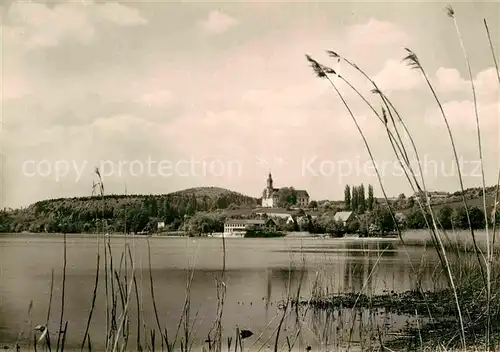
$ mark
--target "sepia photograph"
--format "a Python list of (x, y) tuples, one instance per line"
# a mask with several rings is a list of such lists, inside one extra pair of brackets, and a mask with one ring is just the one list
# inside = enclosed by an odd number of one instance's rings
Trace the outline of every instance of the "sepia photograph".
[(500, 351), (500, 165), (500, 1), (248, 0), (0, 0), (0, 350), (16, 352), (104, 351), (109, 352), (295, 352)]

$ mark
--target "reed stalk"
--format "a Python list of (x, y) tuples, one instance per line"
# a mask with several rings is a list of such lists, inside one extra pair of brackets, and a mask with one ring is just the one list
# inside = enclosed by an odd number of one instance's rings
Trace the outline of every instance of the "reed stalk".
[[(56, 352), (60, 351), (59, 350), (62, 330), (63, 328), (64, 309), (65, 305), (65, 290), (66, 276), (67, 256), (67, 252), (66, 233), (64, 233), (64, 237), (63, 262), (62, 288), (61, 291), (61, 307), (59, 327), (57, 343), (56, 348)], [(66, 331), (65, 329), (64, 333), (64, 335)], [(61, 351), (63, 350), (62, 348)]]
[[(149, 238), (147, 239), (148, 253), (149, 268), (150, 284), (150, 290), (152, 301), (155, 317), (158, 329), (161, 336), (161, 341), (162, 351), (164, 348), (164, 338), (161, 326), (157, 309), (155, 296), (154, 293), (154, 284), (152, 272), (151, 259), (151, 250), (150, 245)], [(152, 336), (152, 340), (154, 343), (154, 333)], [(168, 349), (168, 345), (167, 343), (167, 347)]]
[(397, 230), (400, 240), (404, 245), (404, 240), (403, 240), (399, 226), (394, 216), (392, 209), (389, 204), (388, 199), (381, 177), (380, 173), (374, 159), (371, 149), (361, 128), (355, 116), (349, 106), (340, 92), (328, 75), (330, 73), (337, 74), (334, 72), (327, 72), (328, 68), (319, 64), (318, 62), (313, 59), (308, 55), (306, 55), (307, 60), (310, 62), (313, 69), (318, 77), (322, 78), (326, 78), (330, 84), (334, 89), (348, 112), (354, 123), (358, 131), (362, 138), (364, 145), (368, 152), (376, 173), (385, 200), (393, 221)]
[(196, 263), (199, 251), (199, 244), (198, 247), (195, 258), (193, 266), (190, 274), (188, 269), (188, 276), (186, 286), (186, 293), (182, 312), (172, 344), (171, 349), (174, 350), (175, 346), (182, 323), (184, 320), (184, 325), (185, 331), (184, 335), (185, 341), (186, 346), (189, 346), (189, 319), (190, 311), (191, 291), (191, 287), (194, 275)]
[[(497, 221), (496, 217), (497, 209), (499, 201), (500, 185), (500, 171), (499, 169), (497, 180), (495, 194), (495, 202), (493, 207), (492, 226), (493, 235), (492, 236), (492, 258), (494, 253), (493, 250), (495, 246), (496, 237)], [(483, 20), (488, 40), (495, 68), (496, 74), (497, 79), (500, 87), (500, 72), (496, 56), (489, 29), (488, 24), (486, 19)]]
[(98, 246), (97, 253), (97, 257), (96, 262), (97, 260), (96, 269), (95, 280), (92, 299), (91, 307), (87, 320), (86, 328), (84, 333), (84, 337), (82, 343), (80, 351), (83, 352), (87, 338), (91, 338), (89, 336), (89, 330), (93, 314), (93, 312), (95, 308), (95, 304), (97, 296), (98, 286), (99, 282), (100, 260), (99, 248)]
[[(355, 300), (354, 305), (352, 309), (354, 313), (354, 311), (363, 291), (364, 291), (367, 285), (376, 269), (379, 262), (382, 257), (383, 253), (387, 252), (387, 248), (385, 248), (378, 256), (376, 261), (364, 283)], [(352, 324), (350, 329), (348, 345), (347, 352), (349, 351), (351, 341), (354, 328), (354, 324), (355, 320), (351, 315)]]
[[(140, 302), (139, 298), (138, 287), (135, 272), (132, 275), (132, 279), (134, 284), (134, 288), (136, 301), (137, 311), (137, 348), (138, 352), (142, 352), (141, 333), (141, 323), (140, 306)], [(131, 264), (132, 263), (134, 262), (130, 248), (130, 246), (128, 246), (128, 253)]]
[[(328, 74), (336, 74), (336, 72), (320, 64), (306, 55), (307, 58), (318, 77), (327, 79), (331, 85), (332, 85), (348, 111), (364, 141), (365, 146), (368, 151), (373, 164), (375, 164), (370, 148), (358, 123), (354, 115), (343, 97), (333, 82), (329, 77)], [(465, 341), (465, 333), (463, 327), (463, 320), (457, 293), (453, 278), (444, 247), (439, 236), (436, 237), (439, 241), (439, 245), (442, 251), (444, 262), (444, 266), (447, 270), (450, 284), (454, 292), (457, 309), (459, 316), (460, 323), (462, 334), (462, 340), (464, 348), (466, 348)], [(382, 186), (382, 188), (387, 205), (390, 207), (382, 184), (380, 175), (376, 167), (376, 169), (379, 182)], [(437, 231), (437, 225), (435, 221), (433, 216), (433, 226)], [(404, 240), (403, 242), (398, 228), (398, 232), (401, 240), (404, 246)], [(394, 218), (391, 210), (391, 214), (395, 223), (397, 223)], [(429, 200), (427, 199), (429, 206), (430, 208)], [(412, 60), (414, 58), (409, 56)], [(354, 64), (353, 66), (357, 68)], [(336, 56), (339, 56), (335, 53)]]
[(65, 341), (66, 341), (67, 331), (68, 321), (66, 321), (64, 327), (62, 338), (61, 345), (61, 351), (64, 351)]
[(450, 6), (447, 7), (447, 14), (453, 21), (458, 38), (460, 42), (468, 73), (471, 87), (476, 123), (476, 128), (479, 154), (481, 169), (481, 176), (483, 195), (483, 204), (485, 221), (486, 237), (486, 257), (487, 259), (485, 263), (486, 269), (487, 303), (487, 329), (486, 344), (490, 349), (490, 327), (491, 323), (490, 318), (491, 281), (491, 273), (492, 251), (490, 247), (489, 224), (489, 218), (487, 213), (486, 198), (486, 189), (484, 169), (484, 164), (481, 137), (481, 132), (475, 86), (470, 63), (464, 43), (453, 8)]
[[(397, 159), (400, 163), (410, 186), (415, 193), (416, 191), (408, 173), (410, 172), (417, 188), (421, 194), (422, 190), (419, 184), (414, 171), (409, 161), (405, 146), (400, 137), (399, 132), (397, 132), (399, 143), (395, 139), (387, 125), (387, 119), (385, 115), (385, 111), (382, 107), (382, 116), (378, 113), (370, 102), (365, 98), (363, 94), (346, 79), (337, 72), (337, 76), (345, 82), (365, 103), (374, 113), (379, 120), (385, 127), (388, 137), (395, 155)], [(345, 60), (348, 64), (362, 74), (374, 87), (373, 91), (378, 93), (381, 97), (383, 102), (389, 113), (395, 130), (397, 129), (393, 116), (391, 112), (391, 107), (396, 113), (399, 120), (404, 126), (406, 134), (409, 138), (413, 147), (417, 160), (425, 192), (427, 204), (431, 214), (432, 218), (435, 218), (432, 208), (430, 206), (422, 170), (418, 151), (412, 138), (401, 117), (397, 112), (387, 96), (385, 96), (374, 81), (360, 68), (347, 59), (342, 57), (333, 51), (327, 51), (330, 56), (336, 58)], [(438, 227), (433, 227), (429, 224), (419, 197), (417, 197), (417, 202), (424, 216), (425, 221), (430, 231), (440, 262), (444, 263), (439, 247), (437, 236)], [(405, 252), (408, 258), (413, 271), (416, 272), (409, 255), (405, 247)], [(425, 295), (419, 283), (417, 283), (422, 294)]]
[[(477, 245), (477, 244), (473, 228), (471, 224), (470, 216), (465, 196), (463, 181), (454, 140), (447, 118), (441, 103), (420, 62), (417, 56), (410, 49), (406, 49), (409, 55), (404, 59), (408, 61), (410, 66), (419, 70), (422, 74), (438, 106), (446, 126), (451, 143), (455, 160), (457, 167), (461, 190), (462, 198), (470, 230), (474, 245), (479, 266), (481, 269), (483, 280), (487, 287), (487, 279), (484, 275), (480, 258), (479, 252), (482, 256), (486, 264), (486, 259), (484, 255)], [(466, 349), (465, 340), (465, 335), (461, 313), (459, 311), (463, 345), (464, 349)], [(458, 298), (457, 303), (458, 305)]]
[[(32, 310), (33, 312), (33, 302), (31, 299), (28, 311), (29, 330), (29, 332), (30, 338), (33, 331)], [(34, 345), (36, 349), (36, 334), (33, 334), (35, 343)], [(31, 339), (27, 340), (29, 341), (28, 349), (32, 348), (31, 347)]]
[[(329, 74), (335, 74), (339, 77), (338, 73), (327, 67), (320, 64), (306, 55), (306, 57), (311, 64), (316, 74), (321, 78), (326, 78), (329, 82), (332, 85), (348, 111), (356, 126), (362, 138), (371, 160), (374, 166), (386, 203), (398, 233), (399, 238), (403, 245), (405, 244), (397, 221), (391, 208), (377, 167), (369, 145), (354, 115), (342, 95), (328, 75)], [(405, 252), (408, 258), (413, 271), (416, 272), (415, 268), (414, 268), (409, 255), (405, 247)], [(442, 257), (439, 252), (438, 246), (436, 246), (436, 250), (443, 264), (446, 265), (446, 261)], [(348, 83), (362, 98), (370, 106), (372, 105), (360, 94), (358, 90)], [(435, 231), (437, 231), (437, 226), (434, 220), (432, 209), (429, 203)], [(369, 80), (370, 80), (377, 90), (379, 90), (376, 84), (362, 71)], [(434, 235), (436, 242), (441, 243), (441, 240), (436, 238), (439, 235)], [(382, 120), (378, 114), (376, 113), (380, 120), (385, 123), (387, 131), (387, 122)], [(410, 169), (412, 170), (406, 156), (405, 161)], [(451, 285), (453, 286), (451, 275), (449, 279)], [(337, 53), (329, 52), (330, 53), (338, 57)], [(352, 64), (356, 69), (360, 70), (356, 65)], [(418, 182), (414, 176), (417, 186)], [(404, 151), (404, 144), (401, 145)], [(443, 248), (442, 244), (439, 248)], [(397, 154), (397, 153), (396, 150), (393, 151)], [(419, 290), (423, 293), (422, 289)]]
[[(116, 350), (120, 336), (120, 333), (124, 326), (125, 322), (128, 312), (128, 308), (130, 300), (130, 296), (132, 291), (133, 285), (133, 281), (131, 281), (128, 288), (124, 307), (121, 315), (120, 320), (113, 345), (113, 347), (112, 352), (116, 351)], [(133, 275), (134, 270), (134, 266), (132, 261), (131, 265), (132, 273)]]
[(209, 334), (209, 339), (213, 332), (214, 334), (212, 347), (215, 348), (215, 352), (222, 352), (222, 326), (223, 310), (225, 302), (226, 286), (226, 246), (225, 235), (223, 231), (222, 238), (222, 249), (223, 253), (222, 258), (222, 270), (220, 276), (220, 278), (216, 278), (217, 304), (217, 312), (216, 319), (213, 325)]
[[(364, 70), (345, 57), (341, 56), (336, 52), (329, 50), (327, 52), (330, 57), (341, 59), (357, 71), (367, 79), (373, 87), (372, 91), (380, 96), (385, 108), (389, 115), (396, 131), (397, 129), (392, 112), (393, 111), (403, 127), (406, 136), (409, 140), (416, 158), (422, 184), (422, 186), (420, 186), (408, 157), (405, 146), (400, 137), (399, 138), (400, 147), (396, 141), (396, 145), (401, 152), (403, 161), (411, 175), (419, 194), (424, 193), (427, 207), (432, 218), (435, 219), (435, 215), (431, 206), (420, 159), (419, 153), (413, 138), (403, 119), (388, 97)], [(425, 222), (431, 233), (440, 262), (445, 264), (439, 249), (439, 242), (437, 238), (439, 231), (436, 226), (431, 226), (428, 221), (424, 211), (423, 206), (419, 197), (417, 197), (417, 202), (424, 216)], [(374, 110), (371, 105), (361, 93), (346, 80), (343, 80), (351, 87), (355, 90), (370, 107)], [(378, 119), (385, 125), (387, 131), (389, 131), (386, 117), (381, 118), (375, 110)], [(406, 169), (403, 167), (407, 179), (414, 193), (415, 189)], [(397, 152), (394, 148), (393, 137), (389, 136), (390, 141), (397, 159), (402, 164)], [(402, 150), (404, 153), (404, 158)], [(433, 225), (435, 225), (433, 220)]]
[[(462, 202), (464, 206), (469, 227), (474, 245), (477, 252), (477, 259), (482, 271), (483, 270), (479, 254), (482, 255), (484, 262), (486, 262), (484, 255), (478, 246), (472, 225), (471, 224), (470, 215), (465, 196), (465, 190), (463, 182), (463, 179), (455, 143), (448, 120), (440, 100), (437, 95), (434, 88), (431, 83), (416, 54), (406, 47), (407, 55), (404, 60), (408, 63), (409, 66), (420, 71), (436, 102), (442, 116), (448, 133), (452, 148), (453, 154), (457, 168), (458, 176), (462, 198)], [(486, 278), (483, 273), (483, 279), (486, 284)]]
[[(100, 240), (99, 231), (97, 228), (96, 239), (96, 270), (94, 287), (93, 292), (93, 296), (91, 304), (91, 308), (88, 315), (86, 327), (81, 347), (81, 352), (85, 346), (86, 339), (89, 352), (91, 349), (91, 345), (89, 331), (96, 302), (99, 282), (100, 270)], [(98, 186), (99, 190), (98, 191), (102, 201), (104, 204), (104, 187), (102, 179), (98, 168), (95, 168), (94, 172), (98, 179), (97, 183), (93, 181), (92, 192), (93, 197), (96, 193), (96, 189)], [(97, 216), (96, 218), (96, 224), (97, 222)]]
[[(125, 289), (129, 284), (128, 279), (128, 262), (126, 253), (127, 253), (128, 242), (127, 239), (126, 228), (127, 214), (125, 210), (125, 224), (124, 245), (124, 266), (125, 268), (124, 273), (124, 279), (125, 281), (124, 285)], [(128, 315), (125, 315), (125, 320), (123, 330), (123, 334), (124, 342), (122, 348), (122, 349), (127, 345), (128, 341), (128, 326), (129, 328), (128, 321)], [(125, 196), (127, 193), (127, 189), (126, 180), (125, 183)], [(131, 287), (133, 285), (133, 281), (131, 279), (130, 283)], [(120, 271), (121, 273), (121, 269), (120, 267)], [(128, 299), (127, 302), (128, 304)]]
[[(51, 282), (50, 289), (49, 302), (47, 312), (46, 322), (45, 327), (47, 330), (49, 329), (49, 325), (51, 312), (54, 284), (54, 269), (52, 269), (51, 272)], [(51, 347), (50, 334), (48, 330), (47, 332), (46, 337), (47, 350), (48, 348), (49, 352), (51, 351)]]
[(113, 259), (112, 253), (109, 236), (105, 241), (106, 241), (105, 247), (107, 248), (107, 252), (109, 255), (109, 278), (111, 298), (110, 324), (109, 339), (114, 340), (115, 335), (116, 331), (116, 317), (117, 303), (116, 292), (114, 286), (114, 281), (113, 272), (114, 274)]
[[(108, 274), (109, 276), (108, 267), (108, 254), (106, 240), (105, 236), (104, 217), (105, 198), (104, 197), (104, 185), (103, 180), (98, 167), (96, 167), (94, 171), (99, 181), (93, 186), (99, 188), (99, 194), (101, 198), (102, 207), (101, 208), (101, 227), (103, 239), (104, 249), (104, 270), (105, 292), (105, 300), (106, 320), (105, 324), (106, 336), (105, 348), (107, 352), (108, 351), (110, 335), (109, 334), (112, 327), (110, 326), (111, 322), (111, 314), (109, 304), (109, 293)], [(98, 250), (99, 248), (99, 230), (98, 232)]]
[(279, 338), (282, 327), (283, 324), (287, 315), (288, 308), (290, 304), (290, 300), (291, 280), (291, 265), (289, 268), (288, 282), (287, 285), (287, 295), (286, 300), (283, 306), (283, 313), (277, 328), (274, 346), (274, 352), (278, 352), (278, 346)]

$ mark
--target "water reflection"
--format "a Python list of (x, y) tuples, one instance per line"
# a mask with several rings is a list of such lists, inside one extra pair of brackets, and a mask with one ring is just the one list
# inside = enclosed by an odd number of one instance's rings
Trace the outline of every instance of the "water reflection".
[(382, 256), (385, 257), (393, 257), (397, 255), (397, 249), (395, 244), (390, 242), (389, 243), (377, 242), (372, 242), (351, 242), (345, 244), (346, 252), (349, 256), (354, 257), (367, 257), (365, 256), (374, 257)]
[[(258, 336), (279, 313), (278, 304), (289, 292), (295, 296), (300, 286), (300, 296), (307, 299), (312, 293), (323, 294), (350, 292), (381, 293), (385, 291), (411, 289), (416, 286), (411, 264), (421, 272), (422, 281), (431, 290), (442, 274), (435, 270), (436, 258), (418, 248), (406, 254), (395, 242), (328, 240), (267, 239), (263, 240), (227, 240), (227, 294), (223, 320), (226, 331), (233, 331), (236, 326), (250, 329)], [(186, 292), (186, 283), (189, 276), (187, 268), (195, 265), (191, 291), (192, 319), (197, 319), (197, 344), (202, 344), (216, 316), (217, 298), (215, 277), (220, 274), (221, 260), (221, 242), (214, 239), (188, 240), (187, 239), (151, 239), (151, 265), (160, 323), (172, 331), (177, 328)], [(2, 253), (2, 278), (0, 285), (0, 342), (13, 343), (24, 324), (30, 299), (34, 302), (32, 318), (34, 324), (43, 323), (46, 318), (51, 269), (55, 270), (54, 302), (60, 302), (60, 292), (62, 253), (62, 239), (58, 237), (16, 237), (0, 237), (0, 249)], [(68, 259), (65, 316), (69, 323), (67, 347), (79, 349), (90, 305), (95, 277), (95, 237), (71, 236), (68, 241)], [(307, 321), (314, 336), (307, 340), (307, 333), (302, 342), (311, 344), (318, 339), (333, 344), (345, 338), (344, 326), (357, 322), (356, 339), (365, 341), (366, 333), (359, 326), (360, 321), (364, 327), (374, 319), (373, 312), (356, 312), (355, 319), (347, 312), (313, 312)], [(135, 242), (136, 275), (142, 303), (139, 308), (147, 326), (151, 329), (155, 324), (150, 288), (147, 244), (143, 239)], [(104, 289), (99, 290), (91, 330), (94, 347), (98, 349), (104, 345), (99, 339), (105, 327), (105, 308)], [(118, 263), (123, 247), (123, 239), (112, 239), (113, 253)], [(57, 326), (60, 306), (54, 303), (52, 310), (51, 327)], [(131, 322), (137, 321), (137, 306), (134, 300), (130, 306)], [(137, 331), (131, 331), (129, 341), (135, 341)], [(297, 317), (291, 318), (290, 324), (295, 324)], [(420, 261), (425, 253), (427, 261)]]

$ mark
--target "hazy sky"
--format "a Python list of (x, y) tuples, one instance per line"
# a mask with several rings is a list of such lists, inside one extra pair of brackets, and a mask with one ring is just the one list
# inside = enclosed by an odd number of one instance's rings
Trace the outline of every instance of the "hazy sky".
[[(327, 82), (314, 76), (303, 54), (308, 54), (335, 68), (361, 90), (380, 109), (380, 102), (356, 71), (327, 57), (325, 49), (335, 50), (358, 64), (384, 89), (403, 116), (417, 144), (429, 188), (451, 191), (459, 190), (450, 143), (442, 117), (422, 76), (401, 62), (407, 46), (417, 54), (444, 105), (464, 167), (465, 187), (480, 186), (475, 119), (467, 70), (452, 20), (446, 16), (445, 3), (337, 2), (298, 3), (228, 2), (173, 3), (165, 1), (131, 2), (18, 2), (2, 7), (2, 127), (0, 140), (3, 157), (0, 206), (21, 206), (47, 198), (91, 195), (94, 166), (101, 166), (107, 193), (124, 193), (126, 182), (129, 193), (165, 193), (195, 186), (220, 186), (253, 196), (260, 196), (270, 168), (277, 186), (290, 186), (308, 190), (313, 199), (342, 199), (345, 184), (374, 183), (376, 194), (381, 195), (373, 169), (364, 167), (369, 158), (361, 138), (343, 104)], [(500, 48), (498, 3), (452, 3), (469, 55), (478, 96), (487, 184), (494, 184), (498, 168), (499, 132), (499, 94), (495, 71), (482, 19), (487, 17), (495, 47)], [(406, 180), (397, 167), (383, 127), (359, 97), (340, 81), (335, 80), (364, 131), (379, 165), (389, 195), (412, 193)]]

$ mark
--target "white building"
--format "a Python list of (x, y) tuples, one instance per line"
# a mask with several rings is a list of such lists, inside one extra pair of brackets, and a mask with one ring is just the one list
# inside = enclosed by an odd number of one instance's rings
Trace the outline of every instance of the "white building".
[[(279, 188), (273, 188), (273, 181), (271, 173), (269, 173), (267, 181), (267, 187), (263, 190), (262, 194), (262, 198), (261, 207), (272, 208), (278, 207), (279, 199)], [(300, 208), (309, 206), (310, 198), (308, 192), (304, 190), (295, 190), (296, 194), (296, 205)]]
[(269, 173), (267, 181), (267, 187), (263, 190), (262, 197), (262, 202), (261, 206), (270, 208), (279, 206), (278, 205), (279, 197), (278, 193), (279, 189), (273, 187), (273, 181), (271, 173)]
[(225, 234), (236, 233), (242, 233), (246, 232), (249, 227), (253, 225), (260, 227), (262, 227), (266, 224), (266, 220), (257, 220), (235, 219), (230, 219), (225, 222), (224, 227), (224, 232)]

